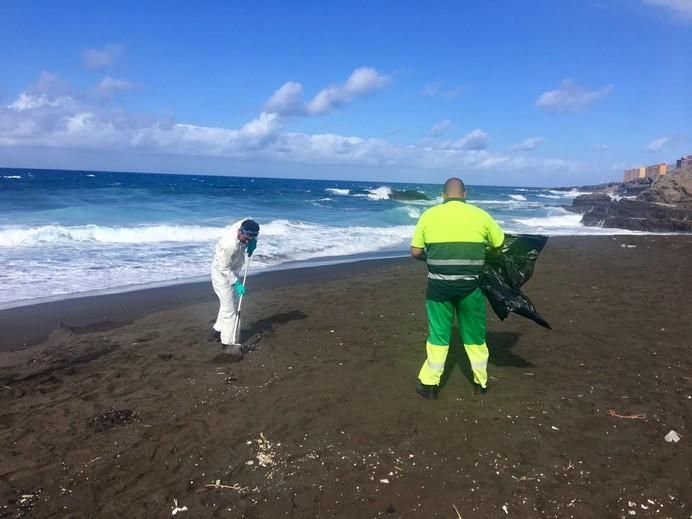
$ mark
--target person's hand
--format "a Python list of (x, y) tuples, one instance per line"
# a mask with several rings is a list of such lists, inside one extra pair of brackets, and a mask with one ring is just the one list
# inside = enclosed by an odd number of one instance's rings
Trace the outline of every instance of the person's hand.
[(241, 296), (245, 294), (246, 290), (245, 286), (242, 283), (238, 281), (233, 285), (234, 287), (235, 293), (239, 296)]
[(246, 252), (249, 258), (252, 255), (256, 248), (257, 244), (257, 242), (256, 238), (251, 238), (253, 239), (249, 240), (247, 245)]

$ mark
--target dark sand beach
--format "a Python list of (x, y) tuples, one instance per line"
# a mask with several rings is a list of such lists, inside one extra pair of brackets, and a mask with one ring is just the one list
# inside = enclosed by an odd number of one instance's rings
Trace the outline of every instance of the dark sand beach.
[[(550, 239), (525, 290), (553, 328), (552, 332), (514, 315), (502, 323), (489, 312), (488, 341), (491, 350), (489, 393), (473, 396), (465, 354), (453, 343), (439, 400), (430, 402), (415, 394), (414, 384), (424, 353), (427, 322), (424, 314), (425, 265), (409, 259), (375, 261), (255, 276), (248, 285), (244, 335), (257, 347), (240, 362), (233, 362), (206, 333), (217, 306), (210, 284), (190, 285), (0, 311), (0, 517), (153, 517), (342, 518), (386, 517), (399, 518), (553, 517), (557, 518), (692, 517), (692, 236), (617, 236)], [(663, 440), (671, 429), (682, 437), (677, 444)]]

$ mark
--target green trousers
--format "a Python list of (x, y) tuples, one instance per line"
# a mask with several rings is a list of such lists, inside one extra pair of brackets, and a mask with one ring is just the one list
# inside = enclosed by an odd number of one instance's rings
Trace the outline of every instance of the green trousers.
[(458, 302), (442, 302), (430, 300), (426, 300), (426, 307), (429, 323), (429, 334), (426, 344), (427, 358), (422, 367), (419, 374), (419, 380), (425, 385), (438, 385), (443, 372), (448, 352), (452, 326), (455, 314), (457, 315), (464, 347), (470, 362), (475, 382), (483, 387), (487, 386), (487, 366), (489, 354), (486, 342), (486, 312), (485, 299), (479, 288)]

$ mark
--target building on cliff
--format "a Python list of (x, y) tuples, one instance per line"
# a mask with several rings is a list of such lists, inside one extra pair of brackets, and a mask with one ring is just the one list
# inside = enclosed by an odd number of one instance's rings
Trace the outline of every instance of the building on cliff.
[(660, 176), (665, 175), (668, 169), (668, 165), (665, 162), (648, 166), (629, 169), (624, 171), (624, 177), (623, 182), (628, 183), (637, 181), (641, 179), (645, 179), (653, 181)]
[(624, 183), (634, 182), (639, 179), (642, 179), (646, 177), (646, 172), (644, 167), (640, 167), (638, 168), (634, 168), (625, 170), (624, 175)]
[(659, 163), (661, 164), (650, 165), (645, 168), (645, 177), (649, 179), (654, 180), (660, 176), (665, 175), (667, 171), (667, 167), (668, 167), (666, 163)]
[(676, 169), (678, 170), (686, 168), (692, 168), (692, 155), (688, 155), (683, 157), (676, 161)]

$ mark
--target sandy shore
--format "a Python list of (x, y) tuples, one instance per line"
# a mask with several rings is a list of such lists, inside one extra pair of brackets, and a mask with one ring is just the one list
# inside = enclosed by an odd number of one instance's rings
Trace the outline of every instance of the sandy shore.
[[(551, 238), (525, 291), (554, 329), (550, 332), (522, 318), (489, 319), (490, 390), (486, 396), (473, 396), (464, 352), (451, 354), (440, 399), (429, 402), (414, 393), (414, 382), (425, 351), (426, 321), (424, 313), (425, 266), (412, 260), (389, 260), (276, 274), (250, 284), (244, 337), (261, 337), (243, 361), (231, 364), (205, 332), (217, 308), (210, 289), (200, 284), (183, 298), (180, 291), (132, 294), (0, 312), (5, 351), (0, 352), (0, 517), (170, 517), (176, 506), (182, 509), (175, 517), (319, 518), (420, 517), (513, 517), (597, 518), (644, 517), (689, 518), (692, 513), (692, 237), (686, 236)], [(41, 340), (46, 331), (30, 329), (42, 317), (68, 323)], [(682, 437), (678, 444), (663, 441), (672, 428)], [(39, 342), (27, 348), (6, 350), (11, 344)]]

